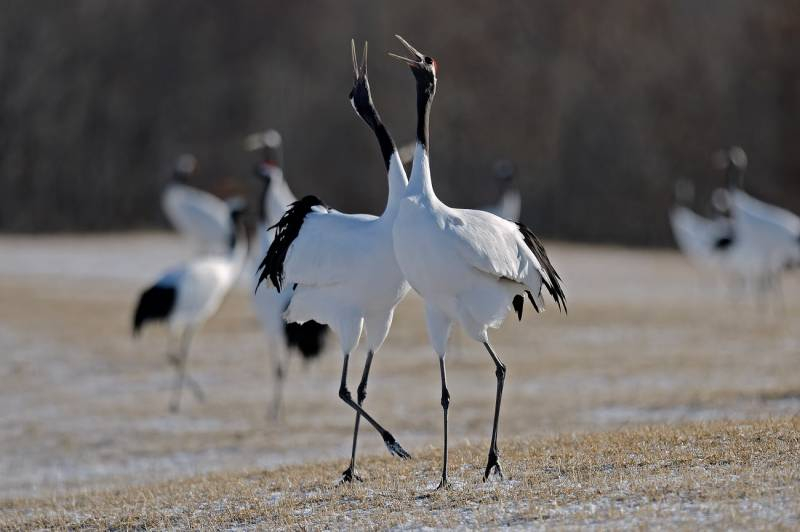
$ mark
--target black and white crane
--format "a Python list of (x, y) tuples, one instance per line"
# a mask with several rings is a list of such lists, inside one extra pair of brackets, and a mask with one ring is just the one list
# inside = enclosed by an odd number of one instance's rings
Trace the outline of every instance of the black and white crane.
[(736, 273), (733, 269), (727, 252), (735, 241), (733, 222), (728, 213), (721, 213), (712, 219), (699, 215), (691, 209), (690, 205), (694, 198), (694, 185), (690, 180), (680, 179), (676, 182), (674, 193), (675, 201), (669, 212), (669, 218), (673, 234), (678, 247), (691, 263), (700, 268), (722, 273), (727, 275)]
[(428, 331), (431, 344), (439, 357), (444, 428), (444, 449), (440, 488), (447, 487), (447, 419), (450, 397), (447, 387), (445, 361), (447, 339), (453, 322), (460, 324), (468, 336), (483, 344), (494, 362), (497, 387), (492, 435), (484, 481), (495, 471), (502, 479), (497, 440), (499, 416), (506, 368), (489, 343), (487, 328), (499, 326), (512, 308), (521, 320), (525, 295), (538, 313), (544, 309), (542, 287), (547, 289), (560, 308), (567, 309), (560, 278), (537, 237), (525, 226), (479, 210), (453, 209), (442, 203), (434, 193), (429, 164), (429, 115), (436, 88), (437, 64), (433, 59), (420, 53), (401, 37), (397, 37), (413, 58), (389, 54), (409, 65), (416, 80), (417, 142), (410, 179), (398, 211), (393, 230), (395, 255), (402, 271), (409, 283), (424, 298)]
[[(337, 335), (343, 354), (343, 366), (338, 396), (357, 412), (350, 465), (343, 473), (342, 481), (351, 481), (358, 478), (355, 466), (355, 455), (360, 418), (364, 417), (379, 433), (390, 453), (402, 458), (410, 457), (391, 434), (363, 409), (368, 377), (373, 357), (385, 340), (391, 325), (396, 306), (410, 289), (397, 265), (392, 238), (392, 228), (408, 181), (394, 143), (373, 105), (367, 74), (367, 48), (365, 43), (363, 62), (358, 66), (354, 46), (351, 42), (355, 82), (350, 94), (350, 101), (357, 114), (372, 130), (377, 138), (387, 171), (388, 197), (385, 209), (379, 217), (362, 214), (344, 214), (328, 208), (316, 196), (307, 196), (294, 203), (277, 224), (275, 238), (263, 261), (260, 281), (267, 279), (280, 291), (290, 286), (294, 291), (284, 316), (287, 321), (300, 323), (311, 320), (329, 325)], [(367, 356), (356, 402), (347, 387), (348, 362), (361, 337), (363, 329), (367, 335)]]
[[(257, 276), (253, 275), (252, 305), (267, 338), (269, 352), (273, 361), (274, 382), (272, 403), (270, 409), (272, 418), (279, 416), (290, 353), (297, 351), (306, 362), (316, 358), (322, 351), (329, 328), (312, 320), (301, 324), (288, 322), (282, 317), (294, 292), (290, 286), (279, 292), (274, 286), (266, 286), (257, 291)], [(247, 148), (263, 150), (263, 160), (254, 167), (254, 175), (261, 183), (260, 206), (255, 257), (261, 258), (265, 256), (274, 237), (274, 225), (278, 223), (289, 206), (296, 201), (286, 181), (280, 163), (279, 150), (282, 144), (280, 134), (273, 129), (261, 134), (248, 137)]]
[(162, 208), (167, 218), (178, 233), (192, 241), (200, 254), (217, 253), (225, 253), (230, 234), (234, 230), (230, 218), (230, 207), (224, 200), (210, 193), (190, 185), (188, 180), (195, 172), (197, 165), (196, 158), (190, 154), (183, 154), (177, 160), (172, 177), (162, 192)]
[(755, 286), (756, 290), (763, 296), (774, 290), (781, 296), (780, 287), (781, 276), (786, 270), (800, 265), (800, 218), (787, 210), (764, 202), (755, 198), (744, 191), (744, 177), (747, 166), (747, 155), (741, 147), (735, 146), (725, 152), (727, 167), (727, 201), (732, 215), (736, 240), (735, 245), (731, 247), (730, 258)]
[(800, 257), (800, 217), (785, 209), (762, 201), (744, 192), (744, 176), (747, 166), (747, 155), (741, 147), (735, 146), (728, 150), (729, 171), (732, 175), (728, 180), (729, 203), (734, 218), (739, 217), (742, 224), (741, 230), (748, 230), (744, 225), (749, 225), (749, 230), (756, 231), (764, 250), (769, 250), (768, 262), (771, 268), (777, 271), (797, 262)]
[[(136, 337), (147, 322), (166, 322), (169, 328), (168, 359), (177, 371), (177, 375), (170, 404), (170, 410), (175, 412), (179, 409), (183, 385), (187, 384), (200, 401), (204, 395), (199, 385), (187, 373), (187, 361), (190, 344), (194, 335), (203, 324), (217, 312), (224, 298), (238, 277), (246, 258), (248, 245), (242, 218), (243, 206), (232, 203), (228, 211), (232, 229), (228, 237), (228, 252), (223, 255), (212, 255), (195, 258), (166, 272), (151, 286), (140, 295), (133, 319), (133, 332)], [(180, 343), (175, 351), (172, 346), (176, 340)]]

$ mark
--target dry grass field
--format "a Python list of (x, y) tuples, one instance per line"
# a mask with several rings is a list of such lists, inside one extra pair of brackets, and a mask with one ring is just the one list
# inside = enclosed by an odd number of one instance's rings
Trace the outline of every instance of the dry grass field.
[[(180, 414), (166, 411), (173, 376), (164, 356), (165, 331), (151, 328), (136, 342), (130, 336), (130, 314), (140, 287), (189, 251), (170, 235), (37, 238), (0, 237), (0, 528), (248, 528), (283, 527), (336, 528), (525, 526), (639, 526), (747, 528), (800, 526), (800, 332), (800, 284), (793, 278), (785, 282), (786, 310), (762, 308), (693, 271), (675, 252), (550, 244), (548, 248), (568, 287), (569, 316), (551, 310), (538, 318), (528, 311), (521, 324), (511, 319), (492, 338), (509, 371), (503, 403), (500, 444), (508, 480), (486, 484), (479, 482), (490, 434), (495, 382), (492, 363), (483, 349), (460, 336), (448, 358), (453, 490), (435, 494), (441, 441), (438, 365), (426, 341), (419, 300), (411, 296), (401, 305), (387, 343), (374, 362), (366, 406), (415, 457), (404, 463), (388, 456), (379, 437), (368, 426), (362, 429), (360, 470), (365, 482), (352, 486), (334, 486), (348, 456), (353, 413), (336, 397), (341, 360), (332, 343), (321, 359), (306, 367), (296, 359), (290, 369), (283, 417), (275, 422), (266, 415), (272, 386), (269, 358), (244, 285), (230, 296), (219, 313), (197, 337), (190, 359), (191, 374), (207, 389), (205, 404), (187, 396)], [(363, 352), (351, 362), (351, 388), (357, 383)]]

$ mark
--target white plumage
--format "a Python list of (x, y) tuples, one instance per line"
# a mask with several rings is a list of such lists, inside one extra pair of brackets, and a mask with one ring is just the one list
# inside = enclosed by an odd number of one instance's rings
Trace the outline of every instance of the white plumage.
[(728, 173), (728, 188), (724, 195), (733, 220), (734, 241), (727, 251), (726, 263), (763, 295), (770, 290), (780, 290), (779, 281), (784, 271), (800, 263), (800, 218), (786, 210), (766, 203), (747, 194), (742, 188), (748, 158), (741, 147), (733, 147), (724, 152)]
[[(265, 286), (257, 290), (258, 277), (255, 273), (258, 264), (254, 264), (252, 278), (253, 284), (252, 301), (255, 312), (267, 338), (268, 350), (272, 357), (274, 372), (273, 398), (270, 411), (273, 418), (279, 414), (283, 391), (283, 385), (288, 366), (290, 352), (293, 346), (306, 359), (317, 356), (323, 347), (328, 327), (311, 324), (305, 324), (301, 326), (288, 326), (284, 317), (284, 313), (294, 293), (293, 287), (285, 287), (280, 293), (274, 286)], [(270, 162), (263, 162), (256, 167), (256, 175), (262, 182), (263, 187), (261, 197), (262, 207), (257, 234), (258, 242), (255, 257), (264, 257), (273, 241), (275, 231), (273, 227), (281, 218), (289, 206), (296, 201), (284, 178), (281, 168)]]
[(167, 321), (172, 333), (178, 333), (189, 327), (197, 327), (206, 321), (218, 311), (224, 297), (230, 289), (238, 275), (242, 256), (232, 255), (230, 256), (213, 256), (194, 259), (175, 269), (169, 271), (156, 282), (156, 286), (174, 288), (177, 293), (175, 306)]
[[(263, 184), (261, 212), (257, 234), (257, 247), (253, 256), (259, 259), (265, 256), (273, 240), (275, 231), (273, 227), (281, 218), (288, 208), (296, 199), (284, 180), (282, 170), (276, 165), (262, 163), (259, 168), (259, 177), (265, 180)], [(279, 292), (273, 286), (266, 286), (259, 290), (255, 290), (258, 279), (256, 274), (252, 276), (254, 287), (252, 299), (256, 313), (269, 340), (271, 352), (278, 354), (279, 359), (283, 360), (281, 354), (285, 345), (283, 314), (293, 293), (290, 288)], [(254, 273), (257, 268), (257, 262), (254, 266)]]
[[(285, 357), (285, 350), (286, 342), (284, 330), (285, 323), (283, 314), (293, 293), (291, 288), (279, 292), (273, 286), (265, 286), (258, 290), (255, 289), (257, 284), (257, 275), (253, 275), (253, 291), (252, 300), (256, 314), (268, 339), (269, 350), (273, 355), (276, 367), (283, 364)], [(262, 194), (262, 216), (257, 232), (257, 248), (253, 256), (264, 258), (273, 240), (275, 230), (271, 228), (278, 222), (288, 208), (296, 199), (292, 194), (284, 180), (282, 171), (277, 166), (263, 171), (269, 172), (269, 182), (264, 184), (265, 189)], [(258, 267), (256, 263), (254, 270)]]
[(768, 285), (774, 283), (787, 268), (800, 263), (800, 219), (788, 211), (765, 203), (750, 196), (741, 190), (731, 189), (728, 194), (733, 216), (735, 232), (742, 244), (732, 247), (732, 259), (742, 264), (751, 276), (758, 278)]
[[(355, 479), (355, 453), (359, 416), (363, 415), (381, 435), (390, 453), (403, 457), (409, 456), (390, 434), (360, 407), (366, 395), (366, 384), (372, 357), (382, 345), (389, 331), (396, 306), (409, 289), (395, 259), (392, 237), (392, 228), (407, 180), (399, 155), (372, 102), (367, 77), (365, 45), (363, 65), (357, 67), (354, 48), (353, 60), (356, 79), (350, 98), (354, 109), (376, 134), (386, 166), (389, 192), (385, 210), (380, 217), (361, 214), (346, 214), (328, 209), (315, 197), (309, 196), (295, 203), (278, 225), (278, 233), (264, 260), (261, 279), (269, 278), (278, 288), (295, 288), (284, 317), (289, 321), (301, 322), (312, 320), (329, 325), (337, 334), (344, 357), (339, 396), (357, 412), (350, 467), (343, 473), (343, 480)], [(364, 329), (367, 333), (367, 360), (359, 389), (358, 403), (352, 400), (346, 385), (348, 357), (357, 345)]]
[[(547, 273), (538, 259), (526, 244), (518, 226), (514, 223), (483, 211), (450, 208), (439, 201), (432, 189), (422, 191), (416, 186), (431, 177), (427, 171), (417, 172), (418, 167), (427, 168), (427, 155), (420, 145), (419, 163), (415, 162), (408, 193), (401, 206), (394, 232), (396, 254), (401, 268), (409, 282), (425, 299), (429, 312), (443, 313), (449, 322), (458, 322), (470, 337), (482, 343), (488, 342), (487, 328), (499, 326), (511, 308), (513, 297), (529, 291), (540, 309), (544, 308), (541, 291)], [(443, 357), (449, 328), (437, 327), (429, 329), (434, 349)]]
[[(173, 353), (169, 348), (168, 359), (176, 367), (178, 374), (170, 406), (170, 410), (177, 411), (184, 382), (188, 382), (199, 399), (203, 399), (200, 387), (185, 374), (189, 346), (193, 335), (203, 324), (217, 312), (224, 298), (233, 285), (243, 266), (247, 252), (247, 243), (241, 227), (241, 234), (232, 233), (229, 237), (229, 250), (227, 254), (199, 257), (167, 271), (150, 287), (141, 294), (134, 316), (134, 335), (149, 321), (165, 321), (170, 330), (170, 341), (180, 339), (179, 349)], [(232, 221), (238, 220), (241, 213), (228, 211), (234, 227), (241, 225)]]
[(225, 201), (207, 192), (187, 184), (185, 179), (193, 173), (197, 163), (192, 155), (183, 155), (178, 159), (174, 176), (162, 191), (162, 209), (173, 227), (183, 236), (191, 240), (201, 253), (225, 253), (233, 227), (230, 218), (230, 208)]
[(676, 205), (671, 208), (669, 215), (674, 238), (679, 248), (688, 259), (697, 266), (714, 269), (727, 269), (725, 250), (719, 249), (718, 243), (727, 238), (731, 238), (733, 233), (732, 221), (723, 217), (712, 218), (706, 218), (697, 214), (686, 206)]
[(734, 240), (734, 229), (731, 217), (720, 215), (714, 218), (706, 218), (694, 212), (688, 205), (694, 198), (694, 184), (682, 178), (675, 183), (675, 202), (669, 213), (669, 218), (674, 238), (678, 247), (691, 263), (697, 267), (710, 270), (717, 273), (737, 273), (732, 268), (727, 251)]
[(393, 230), (395, 254), (400, 268), (413, 288), (424, 298), (428, 331), (433, 348), (439, 356), (442, 386), (442, 404), (444, 415), (444, 457), (440, 487), (447, 486), (447, 414), (449, 402), (444, 361), (447, 339), (453, 322), (458, 322), (470, 337), (484, 344), (496, 365), (497, 393), (492, 439), (484, 479), (494, 470), (502, 476), (498, 459), (497, 436), (500, 403), (506, 368), (489, 345), (487, 328), (499, 326), (512, 307), (521, 315), (523, 297), (527, 294), (537, 311), (543, 310), (542, 287), (546, 287), (560, 307), (565, 302), (559, 279), (537, 238), (525, 227), (484, 211), (449, 208), (438, 199), (433, 190), (429, 162), (428, 117), (436, 86), (436, 61), (420, 53), (398, 36), (414, 59), (395, 56), (410, 65), (417, 82), (417, 142), (410, 180), (400, 206)]

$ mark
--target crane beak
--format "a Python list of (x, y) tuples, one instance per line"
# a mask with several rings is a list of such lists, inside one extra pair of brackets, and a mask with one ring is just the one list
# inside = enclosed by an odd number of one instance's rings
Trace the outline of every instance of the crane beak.
[(409, 43), (399, 35), (394, 35), (412, 55), (415, 56), (415, 59), (410, 59), (403, 56), (399, 55), (389, 52), (388, 55), (392, 57), (402, 61), (412, 66), (415, 66), (422, 62), (424, 56), (419, 52)]
[(367, 63), (368, 43), (365, 41), (363, 52), (363, 57), (361, 65), (358, 64), (354, 40), (351, 38), (351, 50), (352, 60), (355, 78), (356, 80), (364, 78), (367, 76)]

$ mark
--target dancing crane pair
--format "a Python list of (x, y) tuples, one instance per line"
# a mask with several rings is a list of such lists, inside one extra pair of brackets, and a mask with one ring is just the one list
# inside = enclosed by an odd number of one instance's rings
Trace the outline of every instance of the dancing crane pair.
[[(386, 207), (380, 216), (344, 214), (331, 209), (315, 196), (307, 196), (293, 203), (276, 225), (275, 237), (261, 264), (259, 283), (267, 279), (280, 291), (292, 291), (283, 317), (290, 322), (315, 321), (326, 324), (337, 334), (344, 359), (338, 396), (356, 412), (350, 464), (341, 477), (344, 482), (358, 479), (355, 461), (359, 425), (362, 417), (381, 435), (389, 452), (404, 459), (410, 456), (390, 432), (363, 408), (372, 359), (389, 333), (395, 308), (412, 286), (424, 299), (428, 337), (439, 358), (444, 435), (444, 447), (440, 488), (448, 486), (447, 455), (447, 419), (450, 400), (446, 376), (445, 360), (447, 340), (453, 323), (460, 324), (469, 337), (483, 344), (496, 366), (496, 396), (492, 433), (484, 479), (495, 473), (502, 478), (497, 441), (499, 417), (506, 367), (490, 344), (487, 329), (499, 326), (512, 308), (521, 319), (526, 296), (538, 313), (544, 309), (542, 289), (546, 289), (561, 309), (567, 310), (560, 278), (537, 237), (525, 226), (482, 211), (449, 208), (435, 196), (429, 162), (430, 152), (429, 118), (437, 81), (437, 63), (397, 36), (411, 57), (389, 54), (409, 65), (416, 82), (417, 141), (409, 180), (395, 145), (374, 105), (367, 76), (367, 46), (360, 66), (351, 42), (355, 80), (349, 99), (356, 113), (374, 132), (386, 167), (389, 189)], [(348, 361), (363, 332), (367, 332), (367, 356), (355, 401), (348, 387)]]

